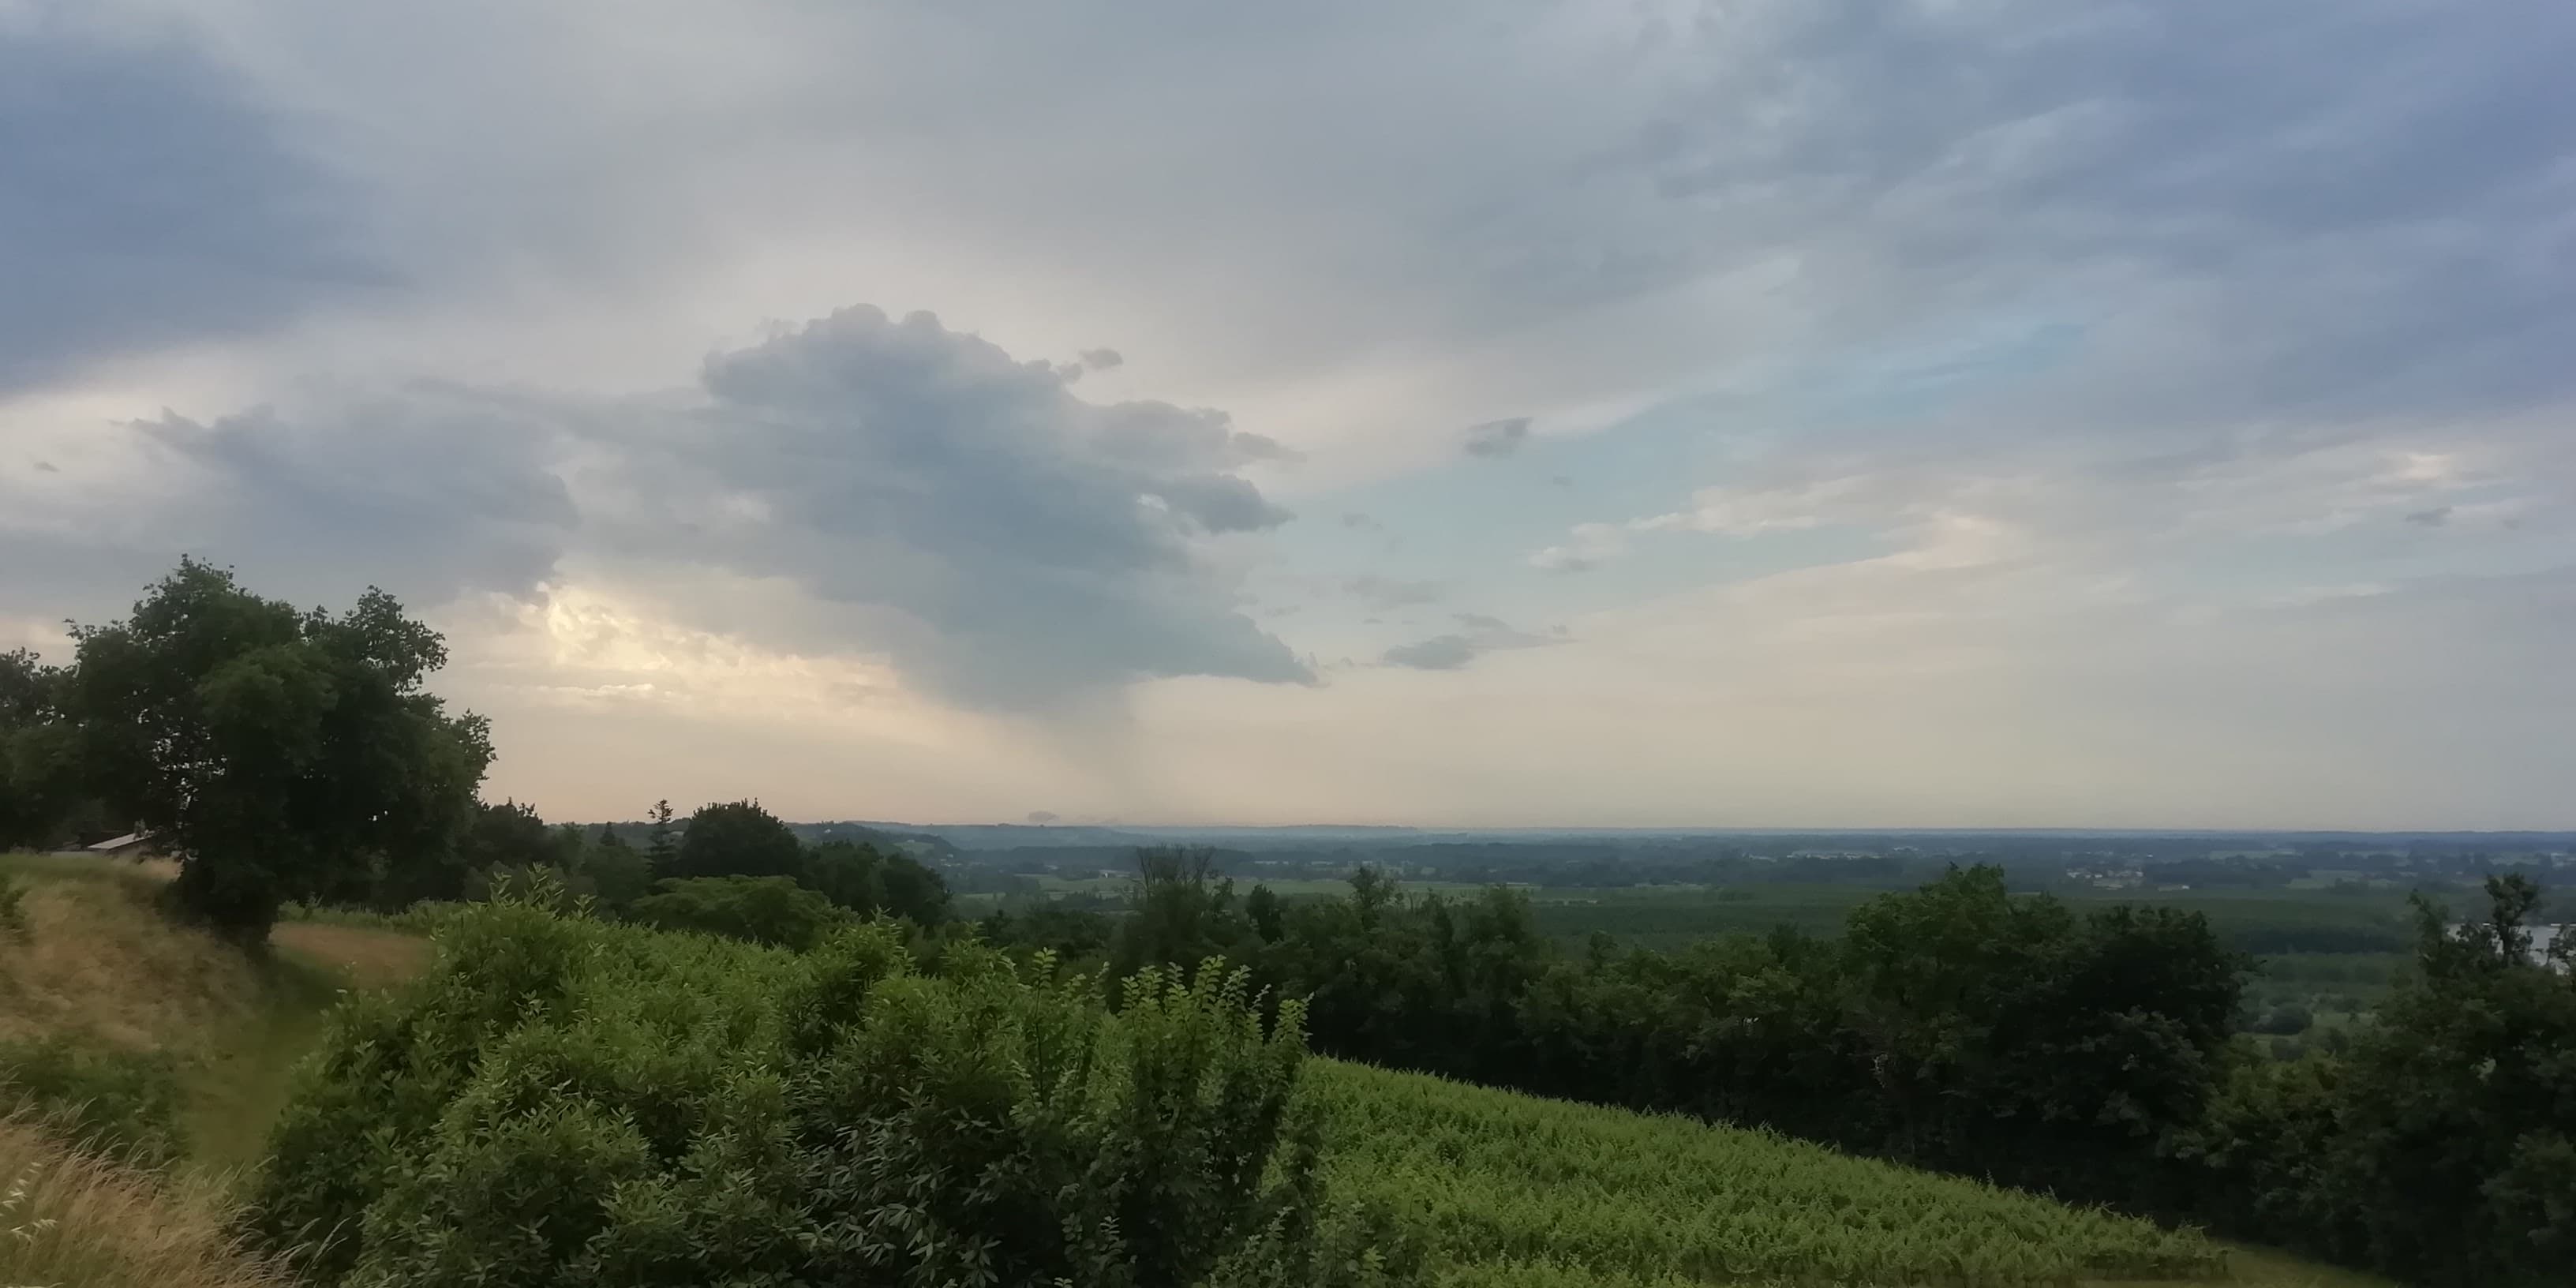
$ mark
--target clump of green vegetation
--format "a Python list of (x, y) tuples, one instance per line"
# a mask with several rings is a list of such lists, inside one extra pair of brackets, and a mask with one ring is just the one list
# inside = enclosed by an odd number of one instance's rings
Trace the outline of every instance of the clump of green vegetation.
[(0, 1042), (0, 1114), (22, 1112), (34, 1115), (58, 1133), (81, 1141), (85, 1146), (139, 1166), (160, 1168), (180, 1155), (183, 1096), (175, 1062), (163, 1055), (82, 1045), (57, 1035), (27, 1042)]
[(636, 922), (671, 930), (696, 931), (788, 948), (805, 948), (819, 941), (831, 926), (847, 921), (847, 916), (822, 895), (785, 876), (728, 876), (669, 879), (656, 883), (655, 892), (636, 900), (626, 914)]
[(409, 986), (344, 1006), (281, 1123), (255, 1201), (254, 1225), (273, 1248), (327, 1239), (309, 1267), (316, 1281), (354, 1284), (832, 1282), (1235, 1286), (1381, 1283), (1406, 1268), (1403, 1256), (1366, 1245), (1325, 1201), (1317, 1158), (1322, 1126), (1295, 1092), (1305, 1057), (1300, 1007), (1283, 1003), (1266, 1025), (1239, 972), (1146, 970), (1127, 982), (1117, 1010), (1102, 1004), (1098, 983), (969, 947), (945, 952), (938, 977), (923, 975), (890, 925), (838, 926), (804, 953), (610, 923), (513, 899), (457, 913), (444, 924), (431, 970)]
[(12, 874), (0, 871), (0, 933), (21, 934), (26, 930), (23, 903), (25, 888), (17, 882)]
[(391, 913), (362, 907), (289, 901), (280, 907), (279, 922), (300, 922), (394, 931), (423, 935), (434, 934), (446, 918), (464, 905), (461, 901), (423, 900)]

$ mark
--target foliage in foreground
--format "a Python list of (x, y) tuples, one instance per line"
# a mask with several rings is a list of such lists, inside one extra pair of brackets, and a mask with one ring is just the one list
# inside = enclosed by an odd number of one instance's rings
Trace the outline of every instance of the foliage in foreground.
[(0, 1284), (77, 1288), (281, 1288), (293, 1282), (276, 1259), (250, 1254), (231, 1230), (233, 1211), (221, 1191), (198, 1177), (146, 1173), (71, 1146), (50, 1126), (31, 1116), (0, 1116)]
[(1395, 1273), (1325, 1208), (1316, 1158), (1320, 1127), (1294, 1094), (1305, 1049), (1298, 1006), (1284, 1005), (1266, 1030), (1237, 973), (1146, 970), (1130, 981), (1114, 1014), (1089, 978), (1056, 979), (1045, 962), (1025, 974), (994, 953), (950, 951), (937, 978), (921, 975), (889, 926), (838, 927), (804, 954), (619, 925), (512, 901), (460, 911), (443, 926), (433, 969), (409, 987), (347, 1004), (276, 1133), (253, 1220), (272, 1247), (330, 1238), (311, 1266), (318, 1280), (352, 1285), (774, 1283), (1217, 1285), (1365, 1284)]
[(167, 1056), (80, 1044), (57, 1035), (34, 1041), (0, 1041), (0, 1114), (25, 1113), (42, 1117), (56, 1132), (74, 1137), (89, 1147), (141, 1167), (160, 1167), (181, 1154), (180, 1110), (181, 1098), (175, 1065)]
[(1318, 1061), (1307, 1082), (1329, 1122), (1328, 1175), (1332, 1190), (1419, 1231), (1451, 1270), (1444, 1282), (1606, 1283), (1676, 1276), (1687, 1282), (1814, 1281), (1848, 1284), (2020, 1285), (2070, 1283), (2080, 1278), (2164, 1279), (2208, 1277), (2224, 1272), (2223, 1253), (2199, 1235), (1961, 1179), (1937, 1177), (1760, 1132), (1573, 1104), (1362, 1066)]

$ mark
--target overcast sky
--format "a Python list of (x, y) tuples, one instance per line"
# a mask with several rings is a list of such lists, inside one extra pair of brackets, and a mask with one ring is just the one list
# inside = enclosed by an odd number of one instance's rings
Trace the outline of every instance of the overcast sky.
[(59, 622), (114, 618), (184, 550), (231, 566), (263, 593), (333, 604), (380, 583), (449, 633), (442, 693), (494, 718), (500, 756), (486, 789), (576, 819), (750, 794), (801, 818), (1492, 825), (2576, 827), (2576, 7), (2495, 0), (1758, 0), (1705, 4), (866, 0), (446, 0), (0, 0), (0, 641), (68, 656)]

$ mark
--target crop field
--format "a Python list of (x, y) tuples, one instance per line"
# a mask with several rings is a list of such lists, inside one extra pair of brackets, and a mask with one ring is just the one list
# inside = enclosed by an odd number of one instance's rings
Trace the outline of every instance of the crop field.
[(1429, 1238), (1449, 1288), (1569, 1288), (1726, 1282), (1952, 1286), (1960, 1288), (2221, 1278), (2227, 1274), (2226, 1251), (2202, 1236), (1959, 1179), (1934, 1176), (1759, 1132), (1572, 1104), (1320, 1059), (1308, 1065), (1309, 1090), (1328, 1106), (1330, 1181), (1338, 1193), (1384, 1211)]

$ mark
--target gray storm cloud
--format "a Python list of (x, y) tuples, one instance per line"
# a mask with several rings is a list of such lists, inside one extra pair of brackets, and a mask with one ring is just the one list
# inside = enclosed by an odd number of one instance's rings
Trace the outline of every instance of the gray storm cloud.
[(429, 603), (481, 591), (528, 597), (568, 565), (631, 575), (639, 588), (695, 572), (794, 587), (807, 608), (775, 619), (734, 615), (673, 595), (664, 607), (703, 626), (796, 651), (887, 655), (910, 677), (959, 702), (1004, 709), (1044, 708), (1146, 678), (1199, 675), (1306, 684), (1312, 671), (1238, 607), (1233, 577), (1205, 555), (1209, 540), (1270, 530), (1290, 517), (1235, 471), (1279, 454), (1270, 440), (1235, 430), (1222, 413), (1148, 402), (1095, 405), (1072, 396), (1063, 377), (918, 313), (899, 321), (855, 307), (758, 345), (713, 356), (694, 392), (632, 401), (500, 393), (426, 384), (204, 421), (173, 415), (124, 430), (155, 469), (148, 479), (56, 490), (71, 500), (49, 514), (23, 508), (0, 536), (62, 574), (22, 593), (107, 585), (127, 593), (183, 550), (240, 566), (253, 585), (302, 598), (346, 593), (370, 581)]
[[(904, 669), (967, 701), (1008, 706), (1042, 704), (1064, 694), (1155, 677), (1209, 675), (1275, 682), (1310, 682), (1309, 669), (1235, 604), (1232, 584), (1200, 556), (1202, 538), (1274, 528), (1290, 516), (1234, 471), (1277, 453), (1270, 440), (1233, 430), (1224, 414), (1143, 401), (1100, 406), (1074, 397), (1061, 376), (918, 312), (897, 322), (874, 308), (851, 308), (763, 344), (711, 358), (703, 375), (704, 399), (627, 462), (646, 511), (603, 532), (621, 551), (709, 564), (746, 577), (786, 578), (823, 603), (845, 608)], [(742, 521), (695, 521), (692, 510), (719, 496)]]
[(91, 30), (66, 9), (39, 8), (33, 18), (0, 21), (0, 279), (0, 393), (61, 381), (99, 360), (276, 327), (319, 302), (383, 287), (389, 277), (358, 250), (358, 194), (302, 151), (248, 83), (187, 42)]

